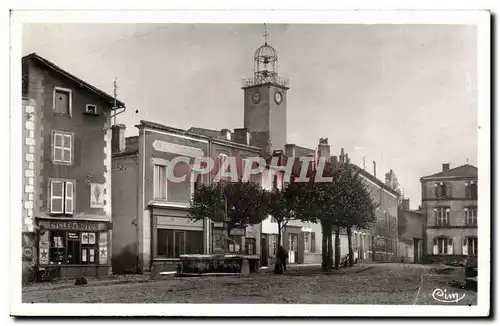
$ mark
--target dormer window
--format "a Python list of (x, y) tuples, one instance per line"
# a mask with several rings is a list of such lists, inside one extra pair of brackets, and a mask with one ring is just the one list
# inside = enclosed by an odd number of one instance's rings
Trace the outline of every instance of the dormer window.
[(88, 114), (95, 115), (99, 114), (97, 112), (97, 106), (93, 104), (87, 104), (86, 107), (86, 111), (84, 111)]

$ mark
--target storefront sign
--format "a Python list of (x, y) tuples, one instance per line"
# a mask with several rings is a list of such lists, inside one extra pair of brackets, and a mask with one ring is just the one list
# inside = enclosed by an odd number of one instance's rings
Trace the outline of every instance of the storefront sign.
[(39, 221), (39, 226), (48, 229), (65, 230), (69, 230), (96, 231), (100, 229), (105, 229), (104, 228), (104, 223), (101, 223), (101, 228), (98, 222), (78, 221)]
[(153, 141), (153, 148), (157, 151), (165, 152), (170, 153), (186, 156), (195, 157), (203, 157), (203, 150), (195, 147), (190, 147), (186, 146), (158, 140)]
[(245, 230), (246, 232), (245, 228), (234, 228), (230, 230), (230, 235), (241, 236), (245, 236)]
[(77, 233), (72, 232), (68, 232), (68, 239), (77, 240), (79, 240), (79, 237)]
[(90, 186), (90, 199), (91, 201), (90, 206), (93, 208), (103, 208), (105, 205), (105, 185), (103, 184), (91, 183)]

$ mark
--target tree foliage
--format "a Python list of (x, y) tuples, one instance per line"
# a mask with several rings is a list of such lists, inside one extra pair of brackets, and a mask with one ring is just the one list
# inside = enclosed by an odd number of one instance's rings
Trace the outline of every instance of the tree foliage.
[(231, 182), (221, 181), (221, 182), (205, 185), (200, 185), (195, 190), (188, 211), (189, 217), (194, 220), (200, 220), (207, 217), (211, 218), (214, 222), (225, 222), (227, 227), (227, 232), (236, 227), (245, 228), (249, 225), (257, 224), (267, 218), (271, 198), (268, 192), (262, 189), (260, 185), (252, 182), (241, 182), (243, 181)]

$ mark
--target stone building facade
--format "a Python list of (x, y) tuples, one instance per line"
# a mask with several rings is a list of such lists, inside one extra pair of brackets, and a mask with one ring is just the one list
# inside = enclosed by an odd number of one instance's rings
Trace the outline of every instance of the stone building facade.
[(424, 251), (428, 261), (440, 261), (459, 260), (469, 255), (477, 255), (478, 244), (477, 231), (478, 222), (477, 187), (477, 167), (467, 164), (451, 169), (449, 164), (443, 164), (442, 171), (420, 179), (422, 188), (422, 207), (425, 219), (425, 230)]
[(111, 142), (110, 117), (116, 109), (123, 108), (125, 104), (57, 66), (48, 60), (33, 53), (22, 58), (23, 96), (29, 99), (22, 102), (25, 113), (25, 136), (23, 141), (25, 177), (25, 194), (24, 203), (25, 213), (23, 231), (23, 239), (33, 238), (33, 259), (38, 266), (55, 268), (57, 276), (66, 277), (103, 275), (111, 271), (110, 257), (111, 217)]

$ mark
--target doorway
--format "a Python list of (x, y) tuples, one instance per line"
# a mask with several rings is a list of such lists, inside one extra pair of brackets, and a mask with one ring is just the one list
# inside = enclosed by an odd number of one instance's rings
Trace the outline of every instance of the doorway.
[(268, 248), (267, 237), (264, 235), (262, 235), (261, 240), (261, 265), (264, 266), (268, 266)]

